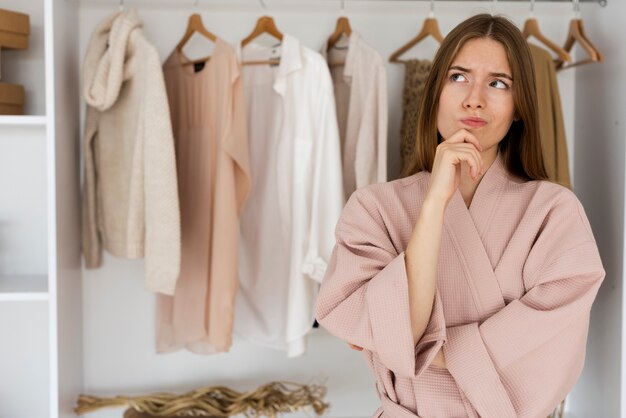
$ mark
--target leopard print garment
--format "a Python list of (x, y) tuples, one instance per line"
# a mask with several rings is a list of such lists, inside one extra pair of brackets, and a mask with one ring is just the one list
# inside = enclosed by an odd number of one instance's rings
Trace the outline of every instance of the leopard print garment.
[(404, 62), (405, 66), (405, 76), (403, 94), (403, 111), (401, 131), (401, 144), (402, 172), (410, 162), (415, 147), (416, 128), (419, 103), (423, 93), (426, 80), (432, 66), (432, 62), (428, 60), (411, 59)]

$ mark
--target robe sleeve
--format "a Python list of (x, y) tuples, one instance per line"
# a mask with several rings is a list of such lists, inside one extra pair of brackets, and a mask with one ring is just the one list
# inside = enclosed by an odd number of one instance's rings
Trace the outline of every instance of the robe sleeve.
[(168, 102), (164, 79), (157, 51), (150, 47), (146, 52), (146, 94), (142, 117), (143, 128), (144, 160), (145, 235), (145, 286), (148, 290), (173, 296), (180, 269), (181, 245), (180, 216), (174, 143)]
[(318, 283), (322, 280), (330, 258), (334, 243), (333, 229), (341, 213), (344, 202), (340, 142), (336, 114), (332, 80), (326, 63), (320, 56), (321, 68), (319, 76), (319, 89), (313, 110), (313, 117), (315, 121), (311, 195), (311, 205), (309, 222), (307, 228), (307, 243), (302, 272)]
[(443, 347), (447, 368), (481, 417), (546, 417), (570, 391), (582, 371), (585, 355), (590, 309), (605, 274), (592, 232), (582, 207), (572, 193), (569, 199), (551, 210), (525, 262), (523, 276), (526, 293), (518, 300), (513, 300), (501, 310), (481, 323), (473, 323), (447, 328), (447, 340)]
[(316, 314), (317, 321), (334, 335), (345, 341), (359, 346), (377, 355), (384, 366), (399, 375), (416, 377), (429, 366), (445, 340), (445, 326), (441, 301), (437, 291), (430, 320), (424, 334), (415, 346), (413, 342), (409, 305), (408, 284), (404, 253), (396, 250), (374, 201), (369, 195), (369, 188), (358, 189), (352, 196), (343, 211), (336, 229), (336, 244), (317, 299)]

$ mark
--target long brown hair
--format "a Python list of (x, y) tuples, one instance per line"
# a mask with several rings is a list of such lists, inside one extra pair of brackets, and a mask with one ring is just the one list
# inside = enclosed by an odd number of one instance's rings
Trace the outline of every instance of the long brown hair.
[(518, 120), (514, 120), (509, 130), (498, 146), (508, 172), (526, 180), (548, 179), (542, 156), (538, 122), (537, 99), (535, 87), (535, 77), (531, 54), (528, 44), (517, 27), (504, 17), (485, 14), (478, 14), (464, 21), (457, 26), (446, 36), (433, 61), (432, 68), (427, 79), (419, 108), (414, 152), (402, 175), (407, 176), (422, 171), (431, 171), (433, 164), (437, 145), (442, 141), (437, 128), (437, 118), (440, 97), (448, 71), (460, 49), (468, 40), (480, 38), (490, 38), (500, 43), (505, 49), (514, 80), (513, 87), (514, 107)]

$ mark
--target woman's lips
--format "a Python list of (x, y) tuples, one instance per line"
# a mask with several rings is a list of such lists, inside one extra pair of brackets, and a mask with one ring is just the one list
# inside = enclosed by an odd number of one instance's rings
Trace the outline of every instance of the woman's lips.
[(462, 123), (473, 128), (478, 128), (482, 127), (488, 123), (483, 119), (479, 118), (466, 118), (461, 120)]

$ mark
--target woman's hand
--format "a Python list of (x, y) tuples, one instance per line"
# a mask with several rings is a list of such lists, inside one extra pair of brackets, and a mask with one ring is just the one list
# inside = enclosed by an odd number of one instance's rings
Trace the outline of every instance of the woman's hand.
[(464, 162), (469, 166), (469, 175), (475, 180), (479, 178), (483, 172), (483, 163), (481, 154), (482, 148), (476, 137), (471, 133), (465, 129), (461, 129), (445, 140), (438, 145), (436, 151), (429, 183), (429, 189), (427, 194), (427, 198), (434, 198), (444, 202), (447, 205), (459, 185), (462, 173), (461, 170), (461, 163)]

